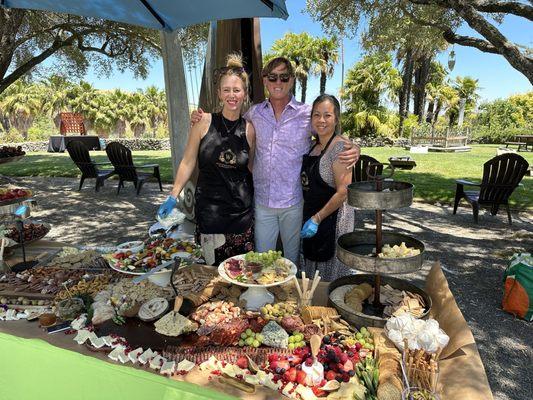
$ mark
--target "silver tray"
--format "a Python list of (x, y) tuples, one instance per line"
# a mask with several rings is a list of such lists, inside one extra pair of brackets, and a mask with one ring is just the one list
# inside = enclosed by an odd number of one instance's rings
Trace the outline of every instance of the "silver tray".
[(404, 207), (408, 207), (412, 204), (414, 187), (411, 183), (396, 181), (382, 181), (382, 191), (377, 191), (375, 187), (376, 183), (373, 181), (363, 181), (361, 182), (355, 182), (348, 185), (348, 204), (356, 208), (366, 210), (390, 210)]
[(373, 256), (369, 256), (376, 246), (376, 237), (375, 232), (363, 230), (356, 230), (356, 231), (344, 234), (339, 237), (337, 241), (337, 258), (349, 267), (361, 271), (386, 274), (401, 274), (410, 273), (421, 269), (425, 251), (425, 247), (424, 243), (410, 236), (398, 233), (388, 232), (382, 232), (382, 238), (383, 245), (388, 244), (392, 247), (394, 245), (400, 245), (403, 241), (407, 247), (415, 248), (420, 250), (420, 254), (415, 256), (400, 258), (380, 258)]

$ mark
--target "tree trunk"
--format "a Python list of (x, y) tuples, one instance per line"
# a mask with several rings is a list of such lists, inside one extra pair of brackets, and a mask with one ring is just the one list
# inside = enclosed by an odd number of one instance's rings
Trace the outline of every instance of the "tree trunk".
[(459, 102), (458, 122), (458, 127), (461, 127), (463, 123), (466, 104), (466, 100), (465, 98), (461, 98)]
[(413, 68), (414, 64), (413, 55), (413, 50), (409, 48), (406, 53), (404, 61), (402, 81), (402, 86), (400, 90), (399, 97), (399, 129), (398, 136), (403, 137), (404, 121), (408, 114), (409, 108), (409, 102), (412, 82)]
[(429, 102), (427, 109), (426, 117), (425, 120), (427, 123), (431, 123), (433, 119), (433, 116), (435, 108), (436, 99), (433, 99), (433, 100)]
[(418, 122), (421, 123), (424, 118), (425, 105), (426, 97), (426, 86), (428, 81), (431, 61), (432, 56), (422, 55), (419, 60), (419, 64), (415, 72), (414, 104), (414, 108), (413, 112), (418, 116)]
[(321, 95), (325, 93), (326, 87), (326, 82), (327, 78), (326, 73), (325, 71), (321, 71), (320, 78), (320, 93)]
[(304, 103), (305, 103), (306, 99), (307, 81), (307, 77), (306, 77), (301, 80), (301, 102)]
[(438, 97), (436, 101), (435, 111), (433, 116), (432, 125), (435, 125), (438, 119), (442, 107), (442, 103)]

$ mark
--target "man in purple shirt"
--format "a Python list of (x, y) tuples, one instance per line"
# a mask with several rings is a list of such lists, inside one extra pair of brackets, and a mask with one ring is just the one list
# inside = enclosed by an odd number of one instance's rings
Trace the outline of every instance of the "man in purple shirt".
[[(300, 243), (300, 230), (302, 226), (303, 198), (300, 177), (303, 156), (309, 151), (311, 142), (310, 111), (312, 106), (296, 101), (291, 92), (295, 81), (293, 67), (288, 59), (280, 57), (270, 61), (263, 69), (263, 82), (269, 94), (268, 99), (251, 107), (244, 117), (253, 124), (255, 131), (255, 155), (253, 163), (254, 196), (255, 200), (255, 237), (256, 251), (261, 252), (276, 248), (278, 233), (283, 243), (284, 256), (298, 264)], [(350, 150), (346, 150), (338, 157), (349, 166), (356, 162), (359, 156), (359, 149), (348, 142)]]

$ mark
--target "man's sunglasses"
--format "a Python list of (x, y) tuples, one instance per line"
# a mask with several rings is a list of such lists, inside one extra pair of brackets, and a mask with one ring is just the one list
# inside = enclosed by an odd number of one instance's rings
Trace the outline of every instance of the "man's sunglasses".
[(291, 75), (288, 73), (284, 73), (280, 74), (270, 73), (271, 74), (267, 74), (266, 77), (267, 78), (269, 82), (277, 82), (278, 78), (281, 82), (286, 83), (290, 81)]

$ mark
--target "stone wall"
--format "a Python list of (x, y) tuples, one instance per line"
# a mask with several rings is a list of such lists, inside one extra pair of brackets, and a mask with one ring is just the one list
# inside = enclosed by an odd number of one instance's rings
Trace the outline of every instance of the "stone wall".
[[(153, 139), (149, 138), (147, 139), (125, 138), (114, 138), (110, 139), (105, 139), (106, 143), (117, 141), (123, 144), (133, 151), (162, 150), (170, 150), (170, 143), (168, 139)], [(29, 152), (40, 152), (47, 151), (48, 147), (48, 141), (37, 141), (35, 142), (13, 143), (8, 145), (13, 146), (21, 146), (24, 151)]]
[[(104, 141), (107, 143), (117, 141), (123, 144), (133, 151), (164, 150), (170, 150), (170, 141), (167, 139), (160, 139), (144, 138), (140, 139), (136, 138), (111, 138)], [(403, 146), (408, 144), (408, 139), (395, 139), (395, 140), (385, 137), (380, 137), (376, 138), (356, 138), (352, 140), (362, 147), (372, 147), (397, 146)], [(21, 146), (25, 152), (47, 151), (48, 147), (48, 141), (38, 141), (36, 142), (14, 143), (8, 145), (13, 146)]]

